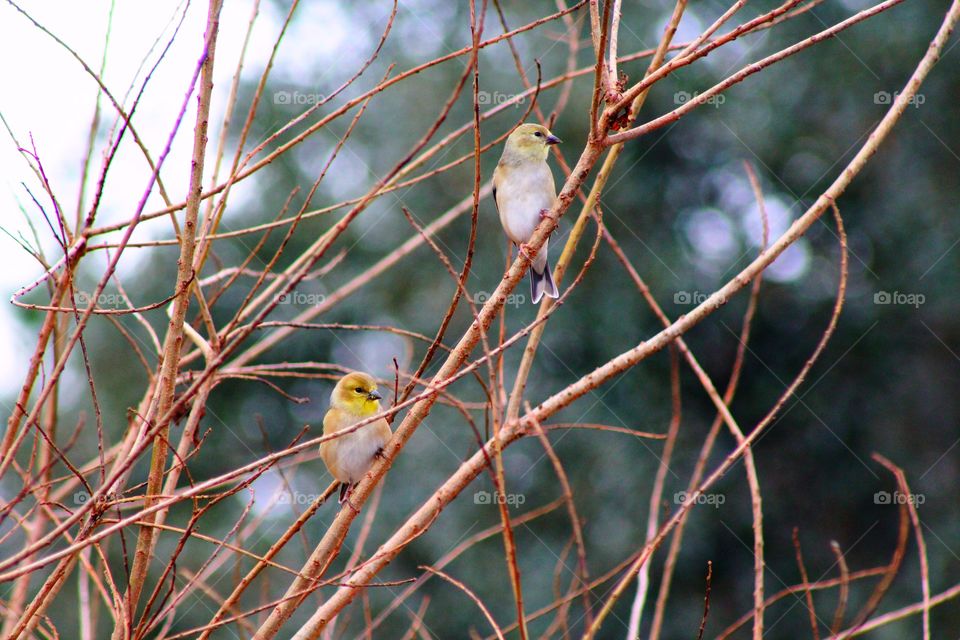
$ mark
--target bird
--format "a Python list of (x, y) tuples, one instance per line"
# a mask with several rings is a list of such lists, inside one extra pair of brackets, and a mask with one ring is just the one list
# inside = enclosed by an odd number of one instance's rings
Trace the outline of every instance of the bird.
[[(356, 510), (349, 498), (353, 488), (363, 477), (376, 458), (382, 456), (384, 448), (393, 433), (386, 419), (381, 418), (343, 436), (324, 441), (320, 445), (320, 455), (330, 473), (340, 484), (339, 505), (345, 501)], [(378, 391), (376, 380), (369, 374), (357, 371), (346, 374), (339, 380), (331, 394), (329, 408), (323, 419), (323, 436), (330, 436), (354, 425), (380, 412), (381, 395)]]
[[(557, 196), (553, 175), (546, 161), (549, 146), (562, 142), (544, 126), (527, 123), (518, 126), (507, 138), (501, 157), (493, 175), (493, 195), (503, 229), (510, 240), (528, 257), (527, 245), (542, 218), (548, 214)], [(534, 304), (538, 303), (544, 294), (552, 298), (558, 298), (557, 287), (553, 279), (548, 259), (548, 238), (533, 258), (530, 271), (531, 299)]]

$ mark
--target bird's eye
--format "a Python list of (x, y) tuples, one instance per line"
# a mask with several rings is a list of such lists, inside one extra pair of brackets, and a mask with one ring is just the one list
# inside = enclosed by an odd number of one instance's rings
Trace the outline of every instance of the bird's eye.
[(543, 137), (543, 133), (538, 131), (533, 134), (537, 137)]
[(361, 387), (356, 387), (354, 390), (355, 392), (359, 394), (364, 392), (364, 389)]

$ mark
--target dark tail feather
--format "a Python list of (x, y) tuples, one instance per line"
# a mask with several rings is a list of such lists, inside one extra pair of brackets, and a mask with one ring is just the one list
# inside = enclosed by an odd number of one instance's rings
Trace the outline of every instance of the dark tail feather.
[(553, 298), (558, 298), (558, 289), (553, 279), (549, 263), (546, 263), (543, 273), (537, 273), (533, 267), (529, 270), (531, 289), (531, 297), (533, 305), (539, 303), (543, 295)]

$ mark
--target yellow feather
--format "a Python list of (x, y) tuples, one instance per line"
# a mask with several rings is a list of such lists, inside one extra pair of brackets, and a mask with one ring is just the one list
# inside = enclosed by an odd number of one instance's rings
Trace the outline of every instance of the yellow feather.
[[(375, 454), (385, 446), (392, 434), (386, 419), (380, 419), (342, 436), (320, 443), (320, 455), (332, 476), (340, 482), (350, 484), (358, 482), (372, 463)], [(375, 380), (367, 374), (356, 372), (342, 377), (331, 395), (331, 405), (324, 418), (324, 436), (332, 435), (380, 412), (379, 394)]]

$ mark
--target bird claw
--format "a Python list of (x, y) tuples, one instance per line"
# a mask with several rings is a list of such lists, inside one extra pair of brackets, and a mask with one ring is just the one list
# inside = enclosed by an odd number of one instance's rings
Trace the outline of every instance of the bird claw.
[(341, 507), (345, 502), (355, 513), (359, 514), (360, 510), (354, 505), (350, 499), (351, 494), (353, 489), (353, 485), (348, 483), (342, 483), (338, 503)]
[(532, 251), (527, 243), (520, 243), (518, 247), (519, 252), (525, 256), (531, 263), (534, 259), (534, 254), (530, 252)]
[[(552, 211), (549, 209), (541, 209), (539, 212), (539, 218), (541, 222), (546, 219), (555, 220), (556, 218), (552, 215)], [(557, 227), (553, 227), (555, 228), (550, 232), (554, 234), (557, 230)]]

